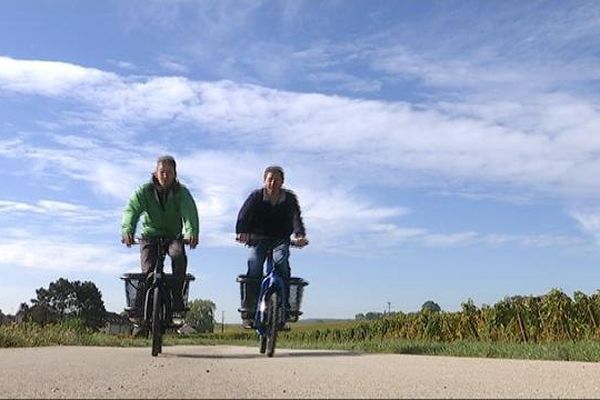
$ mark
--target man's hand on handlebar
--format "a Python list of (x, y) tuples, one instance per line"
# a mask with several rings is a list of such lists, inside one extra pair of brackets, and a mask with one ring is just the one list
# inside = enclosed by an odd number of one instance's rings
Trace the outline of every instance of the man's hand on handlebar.
[[(127, 246), (128, 247), (130, 247), (134, 244), (138, 244), (142, 239), (138, 237), (136, 242), (136, 238), (131, 234), (124, 234), (121, 239), (121, 242)], [(183, 242), (188, 245), (192, 249), (196, 248), (198, 244), (199, 240), (198, 236), (190, 236), (188, 239), (184, 239)]]
[[(261, 237), (262, 235), (256, 235), (245, 232), (240, 233), (236, 233), (235, 238), (236, 242), (247, 244), (252, 240), (256, 240), (257, 236)], [(295, 247), (301, 248), (308, 245), (308, 239), (304, 236), (295, 236), (290, 242), (291, 245)]]
[(237, 233), (236, 236), (236, 241), (246, 244), (250, 239), (250, 234), (248, 233)]
[(132, 244), (134, 244), (134, 238), (132, 234), (124, 234), (122, 237), (121, 242), (127, 246), (127, 247), (131, 247)]
[(188, 242), (190, 249), (195, 249), (198, 244), (198, 236), (190, 236), (188, 240)]
[(309, 243), (308, 239), (304, 236), (296, 236), (295, 238), (291, 240), (291, 242), (292, 246), (300, 248), (302, 248), (309, 244)]
[[(259, 238), (267, 238), (262, 235), (258, 235), (249, 233), (236, 233), (236, 241), (244, 244), (248, 244), (252, 240), (256, 240)], [(294, 247), (300, 248), (304, 247), (309, 244), (308, 239), (304, 236), (297, 236), (291, 240), (291, 245)]]

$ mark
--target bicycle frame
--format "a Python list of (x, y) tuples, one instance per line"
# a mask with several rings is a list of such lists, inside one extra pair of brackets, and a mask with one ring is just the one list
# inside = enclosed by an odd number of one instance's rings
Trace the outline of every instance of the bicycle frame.
[(276, 329), (281, 329), (288, 319), (287, 310), (284, 303), (287, 296), (286, 286), (282, 278), (274, 267), (272, 249), (267, 253), (266, 265), (266, 274), (261, 281), (261, 285), (258, 297), (255, 318), (255, 327), (260, 336), (265, 336), (267, 327), (266, 325), (267, 321), (266, 315), (268, 300), (271, 293), (277, 292), (279, 301), (279, 309), (277, 325)]
[[(147, 275), (141, 274), (124, 274), (121, 279), (126, 280), (126, 295), (128, 299), (128, 310), (140, 310), (140, 315), (135, 311), (133, 315), (139, 315), (143, 318), (145, 325), (151, 329), (149, 333), (152, 341), (152, 356), (156, 356), (162, 352), (162, 337), (168, 328), (173, 327), (173, 303), (171, 287), (171, 275), (164, 272), (164, 265), (169, 245), (173, 239), (161, 237), (152, 238), (152, 245), (156, 247), (156, 259), (153, 271)], [(196, 280), (192, 274), (186, 274), (184, 278), (183, 295), (184, 305), (187, 300), (187, 293), (190, 281)], [(135, 298), (131, 308), (131, 298), (128, 294), (128, 284), (137, 290), (135, 297), (142, 295), (141, 304)], [(133, 244), (140, 244), (143, 239), (137, 237)], [(189, 244), (187, 239), (174, 239), (181, 240), (184, 245)], [(138, 286), (133, 285), (130, 281), (138, 281)], [(141, 289), (145, 291), (140, 293)]]
[[(285, 281), (281, 273), (275, 266), (273, 254), (275, 244), (282, 242), (276, 241), (270, 243), (266, 256), (266, 275), (262, 278), (258, 295), (254, 323), (254, 327), (259, 335), (260, 341), (260, 353), (266, 353), (268, 357), (272, 357), (275, 351), (277, 337), (278, 331), (282, 330), (288, 321), (292, 321), (289, 317), (288, 300), (290, 288), (289, 285), (292, 279), (299, 279), (290, 277), (288, 282)], [(302, 247), (292, 240), (287, 243), (291, 247)]]
[(152, 273), (152, 283), (146, 292), (146, 296), (144, 318), (148, 321), (151, 328), (152, 346), (152, 356), (156, 356), (162, 352), (162, 336), (173, 317), (172, 310), (172, 303), (171, 294), (166, 282), (164, 271), (164, 262), (166, 257), (169, 240), (162, 238), (156, 238), (157, 254), (157, 258), (154, 271)]
[[(256, 301), (256, 306), (252, 328), (256, 329), (260, 339), (260, 353), (267, 353), (267, 356), (272, 357), (274, 353), (276, 340), (278, 331), (283, 329), (287, 321), (296, 322), (302, 313), (299, 311), (303, 288), (309, 283), (297, 277), (289, 277), (289, 282), (285, 282), (279, 271), (275, 267), (273, 252), (276, 243), (286, 244), (279, 239), (259, 234), (250, 233), (243, 237), (236, 238), (237, 241), (249, 246), (259, 246), (261, 240), (267, 240), (266, 267), (266, 274), (260, 280), (258, 295)], [(249, 311), (250, 305), (247, 299), (253, 299), (253, 295), (249, 297), (248, 290), (249, 281), (253, 281), (257, 278), (240, 275), (237, 280), (241, 285), (242, 306), (239, 310), (242, 314), (242, 318), (247, 321), (243, 314)], [(304, 238), (286, 241), (290, 247), (302, 248), (308, 244), (308, 240)], [(288, 298), (292, 282), (294, 283), (294, 309), (287, 310), (293, 304)], [(245, 327), (251, 328), (247, 324)]]

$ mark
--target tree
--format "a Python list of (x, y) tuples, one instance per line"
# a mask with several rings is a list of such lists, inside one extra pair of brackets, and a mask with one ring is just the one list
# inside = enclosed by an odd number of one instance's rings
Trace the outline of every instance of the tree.
[(106, 310), (103, 302), (101, 293), (94, 283), (90, 281), (82, 282), (77, 281), (73, 283), (75, 291), (77, 308), (76, 313), (77, 317), (83, 321), (85, 325), (93, 329), (99, 329), (104, 323), (104, 319), (106, 314)]
[(383, 313), (379, 312), (374, 312), (370, 311), (372, 312), (367, 312), (365, 315), (365, 319), (368, 320), (377, 320), (382, 318), (383, 317)]
[(33, 321), (42, 325), (49, 323), (61, 321), (70, 318), (78, 318), (89, 328), (96, 330), (102, 326), (106, 310), (103, 302), (101, 293), (93, 282), (87, 281), (83, 283), (79, 281), (69, 282), (67, 279), (61, 278), (56, 281), (51, 283), (48, 289), (41, 288), (36, 290), (36, 298), (31, 300), (32, 308), (23, 303), (20, 308), (24, 313), (25, 318)]
[(214, 313), (216, 309), (215, 303), (210, 300), (195, 299), (189, 303), (190, 310), (187, 312), (186, 319), (187, 323), (199, 333), (212, 333), (214, 330)]
[(439, 312), (441, 311), (441, 307), (435, 302), (431, 300), (428, 300), (423, 304), (421, 308), (421, 312), (429, 311), (430, 312)]

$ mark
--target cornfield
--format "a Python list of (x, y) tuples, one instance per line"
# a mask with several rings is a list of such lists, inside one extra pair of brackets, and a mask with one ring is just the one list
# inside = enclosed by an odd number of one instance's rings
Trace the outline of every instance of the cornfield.
[(457, 312), (437, 312), (425, 311), (414, 313), (398, 313), (373, 321), (362, 321), (339, 327), (325, 327), (313, 329), (296, 329), (285, 333), (284, 337), (290, 340), (304, 342), (358, 342), (378, 340), (399, 339), (451, 342), (462, 340), (490, 342), (516, 342), (545, 343), (563, 341), (576, 341), (600, 339), (600, 332), (598, 325), (600, 314), (600, 291), (589, 296), (581, 292), (575, 292), (572, 299), (559, 289), (554, 289), (543, 296), (519, 296), (507, 297), (492, 306), (484, 305), (479, 309), (470, 299), (462, 304), (462, 310)]

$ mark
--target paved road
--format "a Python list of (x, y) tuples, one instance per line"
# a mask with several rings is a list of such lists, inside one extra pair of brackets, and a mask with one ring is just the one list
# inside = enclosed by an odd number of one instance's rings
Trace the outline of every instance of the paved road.
[(549, 398), (600, 397), (600, 364), (592, 363), (502, 360), (377, 354), (356, 354), (348, 352), (296, 350), (279, 349), (274, 358), (270, 359), (258, 354), (255, 348), (224, 346), (177, 346), (164, 348), (164, 353), (156, 358), (151, 357), (149, 348), (65, 347), (0, 349), (0, 398), (274, 398), (375, 398), (379, 397), (442, 398)]

